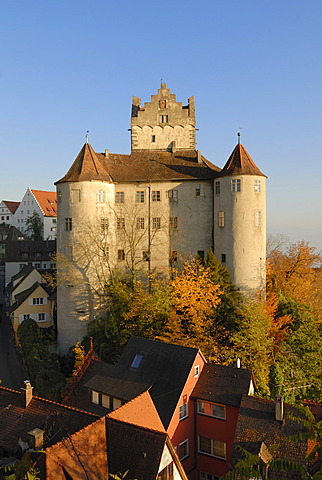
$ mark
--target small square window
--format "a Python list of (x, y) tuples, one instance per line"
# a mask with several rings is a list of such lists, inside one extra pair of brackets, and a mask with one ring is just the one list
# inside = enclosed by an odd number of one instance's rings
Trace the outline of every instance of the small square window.
[(261, 210), (255, 210), (255, 226), (261, 226), (262, 224), (262, 214)]
[(136, 220), (136, 229), (144, 229), (145, 225), (145, 221), (144, 217), (138, 217)]
[(169, 225), (170, 229), (177, 229), (178, 227), (178, 218), (176, 217), (170, 217), (169, 221)]
[(107, 232), (109, 227), (109, 219), (107, 218), (101, 218), (101, 231), (103, 232)]
[(194, 377), (198, 377), (200, 373), (200, 367), (201, 366), (197, 365), (195, 366), (194, 367)]
[(188, 403), (183, 403), (179, 408), (179, 420), (181, 420), (188, 417)]
[(38, 321), (41, 322), (46, 320), (45, 317), (45, 313), (39, 313), (38, 316)]
[(152, 227), (154, 230), (162, 228), (161, 227), (161, 218), (159, 217), (153, 217), (152, 222)]
[(139, 190), (141, 191), (136, 191), (136, 203), (144, 203), (145, 201), (145, 191)]
[(177, 202), (178, 200), (178, 190), (171, 190), (167, 191), (167, 197), (171, 200), (169, 201)]
[(119, 191), (115, 193), (115, 203), (118, 204), (123, 204), (125, 199), (124, 191)]
[(226, 254), (221, 254), (221, 261), (222, 263), (226, 263)]
[(105, 192), (103, 190), (99, 190), (97, 193), (97, 201), (98, 203), (102, 203), (105, 202)]
[(197, 254), (197, 258), (198, 256), (200, 260), (204, 261), (205, 256), (205, 252), (200, 250), (198, 250)]
[(216, 195), (219, 195), (220, 193), (220, 181), (216, 181), (215, 184), (215, 191)]
[(154, 143), (156, 142), (156, 135), (152, 135), (151, 138), (151, 142)]
[(119, 249), (118, 252), (118, 261), (124, 261), (125, 259), (125, 253), (123, 249)]
[(110, 407), (110, 396), (108, 395), (103, 394), (101, 395), (102, 399), (102, 406), (109, 409)]
[(188, 457), (189, 453), (188, 444), (188, 440), (185, 440), (185, 441), (179, 444), (178, 453), (180, 461)]
[(99, 404), (99, 393), (93, 390), (91, 392), (91, 399), (92, 403), (97, 404)]
[(254, 180), (254, 191), (258, 193), (261, 192), (261, 180)]
[(160, 123), (168, 123), (169, 117), (168, 119), (168, 115), (160, 115)]
[(72, 218), (65, 218), (65, 230), (67, 231), (71, 231), (72, 229)]
[(195, 189), (196, 196), (204, 196), (204, 185), (202, 184), (197, 184), (196, 187), (196, 191)]
[(234, 192), (241, 192), (241, 180), (239, 179), (232, 179), (231, 182), (231, 191)]
[(161, 109), (165, 109), (166, 107), (166, 100), (160, 100), (159, 103), (159, 108)]
[(161, 192), (159, 191), (152, 191), (152, 196), (151, 194), (152, 200), (153, 201), (155, 201), (160, 202), (161, 200)]
[(118, 217), (117, 220), (117, 230), (124, 230), (125, 228), (125, 218), (123, 217)]
[(225, 212), (223, 211), (219, 211), (218, 214), (218, 226), (222, 228), (225, 226)]

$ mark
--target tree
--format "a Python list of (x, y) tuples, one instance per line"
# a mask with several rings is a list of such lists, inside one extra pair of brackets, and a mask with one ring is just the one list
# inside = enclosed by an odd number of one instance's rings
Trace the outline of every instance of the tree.
[(31, 239), (36, 241), (43, 240), (43, 224), (42, 220), (40, 216), (37, 212), (34, 211), (33, 215), (26, 218), (26, 233)]
[(309, 305), (319, 321), (322, 321), (322, 268), (321, 270), (322, 257), (315, 247), (309, 246), (308, 242), (301, 241), (296, 243), (290, 244), (284, 252), (278, 248), (271, 251), (268, 257), (267, 280), (267, 291), (283, 295), (288, 298), (296, 300)]
[(200, 348), (209, 360), (218, 360), (218, 342), (216, 342), (216, 332), (213, 325), (213, 314), (220, 302), (221, 291), (219, 285), (213, 283), (211, 279), (211, 273), (210, 269), (204, 266), (197, 260), (190, 263), (186, 263), (182, 271), (178, 271), (170, 283), (171, 293), (171, 309), (168, 320), (163, 333), (158, 337), (163, 341), (175, 343), (182, 345)]

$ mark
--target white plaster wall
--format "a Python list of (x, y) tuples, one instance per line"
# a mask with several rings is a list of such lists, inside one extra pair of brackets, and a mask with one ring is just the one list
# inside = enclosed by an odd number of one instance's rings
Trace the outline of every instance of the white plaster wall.
[(182, 478), (170, 451), (167, 445), (165, 443), (161, 458), (161, 461), (159, 466), (158, 473), (159, 473), (168, 465), (173, 461), (173, 476), (174, 480), (179, 480)]
[[(220, 261), (221, 255), (226, 254), (226, 265), (230, 272), (234, 283), (245, 292), (255, 289), (264, 287), (265, 283), (266, 241), (266, 178), (262, 176), (229, 176), (220, 179), (221, 191), (219, 195), (214, 194), (214, 232), (215, 254)], [(241, 192), (231, 192), (231, 179), (241, 179)], [(218, 224), (218, 211), (225, 211), (225, 226), (221, 228)], [(261, 210), (261, 226), (255, 226), (255, 210)], [(255, 180), (261, 180), (261, 192), (255, 192), (254, 185)]]
[[(142, 127), (138, 126), (132, 126), (132, 138), (135, 139), (135, 146), (132, 150), (139, 149), (162, 150), (170, 149), (173, 140), (175, 144), (176, 149), (189, 149), (194, 147), (195, 137), (194, 139), (195, 129), (192, 125), (180, 125), (172, 126), (168, 125), (162, 126), (151, 126), (147, 125)], [(152, 136), (155, 136), (155, 142), (152, 142)]]

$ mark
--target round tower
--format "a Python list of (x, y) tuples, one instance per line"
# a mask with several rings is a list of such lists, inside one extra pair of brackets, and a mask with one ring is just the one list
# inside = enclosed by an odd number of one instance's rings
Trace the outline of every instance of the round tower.
[(103, 252), (105, 235), (109, 235), (109, 205), (114, 197), (114, 187), (106, 170), (92, 148), (87, 142), (82, 149), (66, 175), (56, 183), (58, 204), (57, 221), (57, 309), (58, 343), (61, 354), (65, 354), (71, 346), (80, 341), (86, 336), (88, 323), (93, 320), (99, 306), (100, 296), (100, 285), (107, 281), (108, 263), (108, 238), (106, 238), (106, 251)]
[(245, 293), (251, 293), (258, 289), (265, 289), (266, 273), (266, 177), (255, 164), (244, 147), (239, 141), (217, 179), (215, 179), (214, 192), (214, 252), (217, 257), (230, 271), (233, 283)]

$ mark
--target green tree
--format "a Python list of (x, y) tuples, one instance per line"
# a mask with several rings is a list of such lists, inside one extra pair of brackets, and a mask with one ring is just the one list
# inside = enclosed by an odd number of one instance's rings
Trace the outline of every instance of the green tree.
[(32, 216), (27, 217), (26, 222), (26, 234), (33, 240), (43, 240), (43, 223), (40, 216), (37, 212), (34, 212)]

